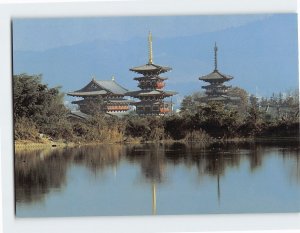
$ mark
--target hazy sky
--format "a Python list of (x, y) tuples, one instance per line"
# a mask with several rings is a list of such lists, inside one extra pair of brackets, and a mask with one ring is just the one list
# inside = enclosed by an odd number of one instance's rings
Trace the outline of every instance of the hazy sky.
[(58, 19), (14, 19), (13, 24), (14, 73), (43, 74), (44, 81), (51, 86), (61, 85), (65, 92), (76, 90), (80, 89), (91, 80), (91, 75), (96, 75), (97, 79), (105, 80), (115, 75), (117, 81), (128, 89), (132, 90), (137, 89), (137, 82), (132, 79), (137, 76), (128, 69), (132, 67), (147, 63), (147, 35), (150, 30), (153, 35), (154, 62), (161, 65), (171, 66), (174, 70), (165, 74), (169, 79), (165, 88), (180, 92), (176, 97), (178, 102), (186, 95), (200, 90), (205, 83), (198, 80), (200, 76), (205, 75), (213, 70), (213, 47), (216, 40), (219, 48), (219, 71), (235, 77), (227, 84), (244, 88), (250, 93), (262, 96), (269, 96), (274, 92), (284, 92), (298, 87), (297, 14), (258, 15), (167, 16), (133, 17), (64, 18)]
[(224, 30), (234, 27), (245, 25), (254, 21), (259, 21), (271, 16), (267, 15), (240, 15), (232, 16), (188, 16), (184, 17), (180, 16), (150, 17), (113, 17), (91, 18), (38, 19), (28, 19), (14, 20), (14, 48), (17, 50), (28, 50), (32, 51), (45, 50), (52, 48), (92, 41), (97, 39), (119, 41), (126, 41), (136, 37), (145, 37), (150, 29), (157, 38), (170, 38), (186, 36), (198, 35), (203, 33)]

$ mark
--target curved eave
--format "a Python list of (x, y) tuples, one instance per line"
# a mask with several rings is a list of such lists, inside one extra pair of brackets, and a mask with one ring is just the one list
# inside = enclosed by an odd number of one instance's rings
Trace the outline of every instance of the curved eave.
[(142, 66), (134, 67), (130, 69), (129, 70), (134, 72), (142, 74), (150, 72), (155, 72), (162, 73), (167, 72), (173, 69), (170, 67), (157, 65), (155, 64), (148, 64), (150, 63), (143, 65)]
[(80, 97), (95, 96), (104, 95), (108, 94), (108, 92), (104, 90), (100, 90), (102, 91), (85, 92), (78, 92), (80, 91), (76, 92), (78, 91), (74, 92), (70, 92), (66, 94), (70, 96)]
[(233, 87), (231, 86), (224, 86), (226, 85), (220, 86), (215, 86), (209, 85), (207, 86), (202, 86), (203, 89), (208, 89), (206, 90), (213, 89), (227, 89)]
[(223, 101), (231, 99), (228, 97), (230, 96), (223, 95), (219, 95), (221, 96), (209, 96), (205, 97), (208, 99), (206, 100), (215, 101)]
[(126, 95), (132, 96), (133, 97), (150, 96), (163, 96), (167, 97), (172, 96), (176, 94), (177, 94), (177, 92), (171, 91), (163, 91), (159, 90), (147, 91), (139, 90), (141, 91), (134, 91), (126, 93)]
[(231, 80), (233, 78), (208, 78), (202, 77), (204, 78), (200, 77), (199, 80), (207, 82), (216, 81), (225, 81), (223, 82)]
[(169, 78), (156, 76), (154, 77), (148, 77), (142, 76), (144, 77), (136, 77), (132, 79), (138, 81), (143, 80), (166, 80)]
[(215, 81), (219, 81), (217, 80), (224, 81), (228, 81), (234, 78), (232, 76), (223, 74), (218, 71), (213, 71), (213, 72), (207, 75), (200, 77), (199, 76), (199, 80), (206, 81), (206, 82)]
[(178, 94), (178, 92), (172, 91), (166, 91), (165, 90), (164, 95), (170, 97), (168, 96), (172, 96)]
[(207, 100), (212, 101), (240, 101), (240, 98), (238, 97), (234, 97), (226, 95), (223, 95), (215, 97), (210, 96), (212, 97), (208, 96), (204, 98), (207, 98)]
[(115, 103), (127, 104), (131, 104), (135, 102), (136, 101), (130, 100), (109, 100), (108, 103), (117, 104)]

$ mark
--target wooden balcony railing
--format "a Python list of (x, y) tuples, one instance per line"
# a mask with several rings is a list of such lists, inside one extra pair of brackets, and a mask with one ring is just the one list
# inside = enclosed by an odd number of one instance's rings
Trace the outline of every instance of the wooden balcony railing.
[(129, 110), (129, 106), (107, 106), (107, 111), (125, 111)]

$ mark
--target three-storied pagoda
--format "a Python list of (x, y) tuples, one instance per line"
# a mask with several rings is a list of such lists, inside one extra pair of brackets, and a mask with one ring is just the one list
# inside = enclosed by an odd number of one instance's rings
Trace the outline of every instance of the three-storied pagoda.
[(227, 86), (223, 83), (233, 79), (233, 77), (229, 75), (222, 74), (218, 69), (217, 65), (217, 54), (218, 48), (215, 42), (214, 53), (214, 71), (207, 75), (201, 77), (198, 79), (208, 83), (210, 84), (206, 86), (202, 86), (202, 88), (206, 90), (205, 91), (206, 97), (203, 97), (208, 101), (221, 101), (227, 103), (227, 102), (236, 101), (240, 99), (237, 97), (232, 97), (227, 95), (228, 91), (231, 87), (232, 86)]
[(112, 80), (97, 80), (96, 81), (94, 77), (86, 86), (79, 90), (72, 92), (67, 93), (67, 95), (76, 97), (80, 97), (83, 99), (74, 101), (73, 100), (72, 104), (77, 104), (81, 112), (89, 114), (91, 112), (89, 108), (91, 107), (91, 103), (95, 103), (97, 105), (96, 108), (98, 108), (99, 112), (112, 113), (116, 113), (125, 112), (129, 110), (131, 101), (124, 98), (124, 96), (129, 91), (116, 82), (113, 75)]
[(149, 59), (147, 64), (140, 66), (132, 68), (129, 70), (137, 73), (143, 75), (141, 76), (133, 78), (139, 82), (138, 86), (141, 90), (129, 92), (125, 94), (138, 99), (141, 101), (135, 103), (136, 107), (136, 111), (138, 115), (164, 115), (170, 113), (172, 110), (172, 102), (163, 101), (165, 98), (177, 94), (176, 92), (163, 90), (165, 85), (164, 81), (168, 79), (159, 75), (169, 71), (173, 68), (158, 65), (153, 63), (152, 40), (152, 35), (149, 31), (148, 41), (149, 49)]

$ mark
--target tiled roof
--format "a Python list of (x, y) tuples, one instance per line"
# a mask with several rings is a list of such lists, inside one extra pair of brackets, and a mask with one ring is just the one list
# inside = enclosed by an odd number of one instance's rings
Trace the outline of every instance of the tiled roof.
[(135, 102), (133, 100), (121, 99), (119, 100), (110, 100), (107, 102), (112, 103), (128, 103), (129, 104)]
[(238, 101), (241, 99), (238, 97), (234, 97), (225, 95), (220, 95), (222, 96), (213, 97), (208, 97), (210, 96), (204, 97), (208, 99), (206, 100), (213, 101), (223, 101), (227, 100), (234, 101)]
[(113, 80), (96, 80), (98, 81), (94, 81), (103, 88), (115, 94), (119, 94), (124, 95), (128, 90), (123, 87), (117, 83)]
[(221, 84), (219, 85), (212, 85), (202, 86), (202, 88), (207, 89), (215, 89), (213, 88), (226, 89), (230, 88), (233, 86), (228, 86)]
[(199, 80), (206, 81), (216, 80), (220, 80), (227, 81), (233, 79), (233, 77), (232, 76), (223, 74), (216, 70), (211, 73), (207, 75), (200, 77)]
[(169, 78), (165, 77), (156, 76), (150, 77), (145, 76), (141, 77), (135, 77), (134, 80), (166, 80)]
[(78, 97), (85, 96), (95, 96), (100, 95), (107, 94), (107, 91), (103, 90), (99, 90), (101, 91), (87, 91), (89, 92), (79, 91), (71, 92), (67, 93), (68, 95), (73, 96), (80, 96)]
[(141, 90), (137, 91), (128, 92), (125, 94), (131, 96), (135, 97), (142, 96), (159, 95), (170, 96), (177, 94), (177, 92), (172, 91), (156, 90)]
[(79, 90), (72, 92), (67, 93), (68, 95), (73, 96), (83, 96), (81, 97), (88, 96), (93, 96), (109, 94), (107, 93), (110, 92), (113, 94), (118, 95), (124, 95), (124, 94), (129, 91), (123, 87), (113, 80), (98, 80), (98, 81), (93, 79), (92, 81), (91, 81), (84, 87)]
[(140, 66), (131, 68), (130, 71), (136, 72), (139, 73), (144, 73), (148, 71), (154, 71), (162, 73), (166, 72), (171, 70), (172, 68), (164, 66), (162, 66), (154, 64), (147, 64)]

